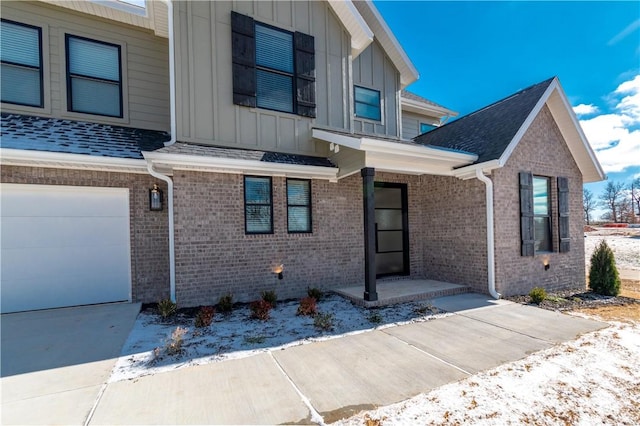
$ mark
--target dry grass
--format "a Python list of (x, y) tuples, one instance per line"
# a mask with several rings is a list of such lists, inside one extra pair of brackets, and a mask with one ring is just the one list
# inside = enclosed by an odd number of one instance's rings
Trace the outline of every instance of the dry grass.
[[(589, 315), (597, 316), (606, 321), (640, 322), (640, 303), (629, 303), (621, 305), (603, 305), (585, 308), (579, 308), (574, 311), (579, 312)], [(640, 281), (624, 279), (621, 282), (621, 296), (640, 300)]]

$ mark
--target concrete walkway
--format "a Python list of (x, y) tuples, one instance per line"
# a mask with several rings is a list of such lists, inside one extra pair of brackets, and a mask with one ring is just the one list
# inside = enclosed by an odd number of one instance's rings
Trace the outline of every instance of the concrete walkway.
[[(50, 392), (48, 403), (40, 406), (49, 416), (47, 423), (93, 424), (232, 424), (329, 423), (368, 408), (398, 402), (503, 363), (520, 359), (531, 353), (574, 338), (583, 333), (603, 328), (606, 324), (503, 301), (495, 301), (479, 294), (465, 294), (434, 299), (434, 305), (455, 314), (445, 318), (368, 332), (257, 355), (246, 358), (187, 368), (128, 381), (110, 383), (99, 389), (88, 384), (84, 389), (94, 397), (78, 400), (75, 410), (77, 415), (64, 417), (54, 400), (59, 393)], [(5, 419), (5, 384), (3, 379), (3, 423), (24, 423), (33, 405), (23, 400), (24, 419), (13, 406), (12, 417)], [(97, 402), (92, 413), (90, 402)]]

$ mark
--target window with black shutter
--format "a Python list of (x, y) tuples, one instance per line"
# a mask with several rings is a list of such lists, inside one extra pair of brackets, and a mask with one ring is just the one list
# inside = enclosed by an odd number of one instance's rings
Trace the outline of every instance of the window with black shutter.
[(533, 256), (538, 252), (549, 252), (553, 250), (551, 226), (550, 179), (546, 177), (534, 176), (528, 172), (521, 172), (519, 176), (520, 184), (520, 209), (521, 231), (521, 256)]
[(299, 32), (294, 33), (255, 21), (250, 17), (233, 12), (231, 16), (232, 28), (233, 97), (234, 104), (243, 106), (256, 107), (296, 114), (314, 118), (316, 113), (315, 94), (315, 58), (313, 37)]
[(521, 245), (521, 256), (534, 256), (535, 252), (534, 224), (533, 207), (533, 177), (531, 173), (527, 172), (520, 172), (519, 176), (520, 188), (520, 213)]

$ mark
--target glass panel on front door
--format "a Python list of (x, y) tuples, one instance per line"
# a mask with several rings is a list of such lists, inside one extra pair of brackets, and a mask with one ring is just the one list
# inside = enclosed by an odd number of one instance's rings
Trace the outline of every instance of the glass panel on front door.
[(377, 276), (392, 275), (404, 275), (408, 273), (407, 256), (408, 239), (407, 230), (406, 184), (392, 184), (375, 182), (374, 194), (375, 198), (376, 238), (376, 272)]

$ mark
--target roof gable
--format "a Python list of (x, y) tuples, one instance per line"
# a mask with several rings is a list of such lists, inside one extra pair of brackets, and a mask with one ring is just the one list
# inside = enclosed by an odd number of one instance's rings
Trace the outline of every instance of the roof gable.
[(476, 153), (479, 159), (472, 165), (464, 168), (470, 170), (482, 165), (489, 165), (493, 168), (502, 167), (506, 162), (525, 133), (544, 105), (548, 106), (559, 129), (586, 182), (598, 181), (604, 179), (604, 173), (578, 122), (557, 78), (552, 78), (532, 86), (450, 123), (415, 138), (416, 142), (426, 145), (438, 146)]

